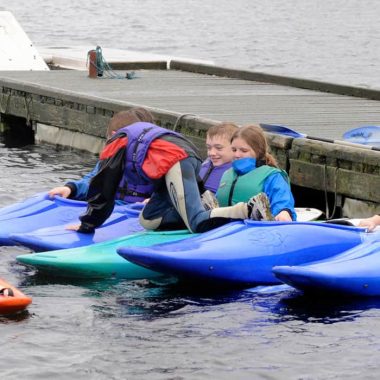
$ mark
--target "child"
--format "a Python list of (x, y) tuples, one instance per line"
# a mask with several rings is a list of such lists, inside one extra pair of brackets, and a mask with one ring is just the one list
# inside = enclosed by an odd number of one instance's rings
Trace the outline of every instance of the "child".
[(282, 170), (278, 169), (277, 164), (273, 156), (268, 153), (268, 148), (264, 133), (260, 127), (253, 125), (240, 128), (233, 134), (231, 141), (231, 146), (234, 157), (232, 168), (226, 171), (222, 178), (216, 195), (220, 206), (222, 207), (235, 205), (240, 202), (249, 202), (250, 198), (261, 193), (266, 194), (269, 199), (270, 208), (275, 220), (280, 221), (287, 221), (296, 220), (296, 214), (294, 208), (294, 200), (288, 182), (287, 174)]
[(206, 141), (206, 145), (208, 157), (202, 164), (200, 171), (200, 178), (202, 179), (205, 189), (210, 191), (216, 193), (221, 178), (224, 172), (231, 167), (233, 156), (231, 148), (231, 138), (233, 134), (239, 127), (233, 123), (223, 123), (211, 127), (207, 130)]
[[(98, 173), (100, 162), (98, 161), (92, 171), (84, 176), (82, 179), (75, 181), (71, 181), (62, 186), (56, 187), (50, 190), (48, 193), (50, 197), (57, 195), (65, 198), (69, 198), (79, 200), (87, 200), (89, 185), (92, 178)], [(141, 107), (137, 107), (129, 110), (117, 112), (111, 119), (108, 125), (106, 134), (107, 140), (115, 134), (118, 129), (137, 122), (142, 121), (153, 123), (153, 116), (149, 111)], [(120, 188), (116, 195), (116, 201), (118, 204), (123, 203), (133, 203), (142, 201), (150, 196), (150, 192), (138, 193), (130, 191), (125, 184), (120, 184)]]
[(81, 225), (66, 227), (84, 233), (91, 233), (109, 217), (114, 207), (116, 191), (121, 180), (125, 178), (130, 186), (153, 185), (153, 192), (149, 200), (140, 214), (140, 222), (144, 228), (152, 230), (177, 229), (185, 227), (192, 232), (203, 232), (227, 223), (234, 219), (243, 219), (248, 218), (253, 214), (256, 218), (255, 199), (250, 199), (248, 204), (241, 202), (233, 206), (209, 210), (205, 210), (202, 204), (197, 180), (201, 165), (201, 161), (194, 146), (185, 138), (178, 133), (162, 128), (150, 123), (139, 122), (120, 129), (107, 143), (100, 156), (100, 170), (90, 183), (88, 207), (87, 212), (80, 217)]

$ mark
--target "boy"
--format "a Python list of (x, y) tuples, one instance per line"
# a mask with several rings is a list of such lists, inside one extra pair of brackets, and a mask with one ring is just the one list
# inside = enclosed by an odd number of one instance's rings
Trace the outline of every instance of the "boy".
[(219, 186), (220, 180), (224, 172), (231, 167), (233, 156), (231, 148), (231, 138), (234, 132), (239, 128), (235, 123), (225, 122), (211, 127), (208, 129), (206, 137), (206, 145), (208, 157), (202, 164), (199, 175), (203, 182), (205, 190), (209, 190), (215, 194)]

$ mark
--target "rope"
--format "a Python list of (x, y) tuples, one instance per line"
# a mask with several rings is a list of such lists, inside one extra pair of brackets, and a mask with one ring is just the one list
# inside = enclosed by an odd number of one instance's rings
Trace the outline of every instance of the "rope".
[[(114, 71), (105, 59), (102, 53), (102, 50), (100, 46), (97, 46), (95, 50), (96, 52), (96, 61), (94, 62), (90, 62), (90, 64), (94, 66), (96, 68), (98, 77), (113, 79), (134, 79), (135, 77), (135, 72), (127, 72), (125, 76), (119, 74)], [(87, 66), (89, 62), (89, 56), (90, 52), (88, 52), (87, 59)]]
[(325, 197), (326, 219), (328, 220), (334, 217), (336, 211), (337, 203), (337, 175), (338, 167), (335, 168), (334, 179), (335, 179), (334, 198), (334, 206), (331, 215), (330, 215), (328, 203), (327, 188), (327, 166), (325, 163), (324, 170), (324, 191)]
[(33, 100), (32, 95), (29, 95), (24, 97), (25, 106), (26, 112), (26, 124), (27, 126), (31, 126), (31, 115), (33, 111)]
[(181, 120), (186, 116), (196, 116), (195, 114), (187, 113), (180, 115), (176, 120), (175, 122), (172, 130), (175, 131), (177, 130), (175, 129), (177, 129), (179, 125)]

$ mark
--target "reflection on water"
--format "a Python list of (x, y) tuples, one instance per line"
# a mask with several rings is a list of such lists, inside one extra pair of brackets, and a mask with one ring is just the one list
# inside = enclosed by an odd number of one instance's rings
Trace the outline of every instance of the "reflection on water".
[[(319, 300), (303, 296), (292, 290), (257, 292), (253, 289), (233, 291), (214, 291), (177, 283), (175, 279), (164, 277), (153, 280), (80, 280), (42, 275), (33, 269), (16, 262), (16, 256), (31, 251), (22, 247), (0, 247), (0, 275), (33, 298), (33, 302), (25, 313), (10, 317), (0, 317), (0, 341), (6, 349), (2, 351), (2, 361), (8, 365), (2, 372), (2, 377), (8, 379), (26, 378), (31, 379), (52, 378), (99, 379), (150, 378), (155, 379), (220, 378), (323, 379), (340, 377), (350, 379), (354, 373), (369, 379), (379, 366), (372, 352), (380, 337), (380, 303), (376, 300), (363, 301)], [(0, 144), (0, 206), (4, 206), (71, 179), (75, 179), (92, 168), (96, 160), (94, 156), (81, 152), (57, 149), (51, 146), (27, 146), (20, 148), (8, 148)]]

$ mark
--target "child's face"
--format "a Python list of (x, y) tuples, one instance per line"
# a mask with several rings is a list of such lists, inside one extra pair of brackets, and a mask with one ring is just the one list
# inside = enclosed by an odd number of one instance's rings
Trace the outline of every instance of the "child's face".
[(237, 137), (232, 141), (231, 146), (231, 147), (233, 154), (234, 159), (247, 158), (247, 157), (252, 158), (257, 158), (256, 155), (255, 151), (249, 146), (245, 140), (239, 137)]
[(220, 136), (206, 137), (206, 145), (208, 156), (213, 164), (215, 166), (219, 166), (232, 161), (233, 160), (233, 156), (229, 139), (225, 136)]

